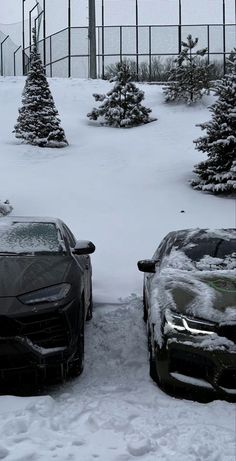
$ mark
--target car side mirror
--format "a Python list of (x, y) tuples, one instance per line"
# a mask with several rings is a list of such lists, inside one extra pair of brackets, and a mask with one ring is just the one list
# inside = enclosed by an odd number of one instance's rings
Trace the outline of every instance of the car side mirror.
[(151, 273), (155, 273), (156, 271), (156, 265), (157, 261), (153, 260), (140, 260), (142, 261), (138, 261), (137, 266), (138, 264), (138, 269), (142, 272)]
[(88, 255), (94, 253), (95, 249), (95, 245), (90, 241), (80, 240), (79, 239), (76, 243), (75, 247), (73, 249), (73, 253), (77, 255)]

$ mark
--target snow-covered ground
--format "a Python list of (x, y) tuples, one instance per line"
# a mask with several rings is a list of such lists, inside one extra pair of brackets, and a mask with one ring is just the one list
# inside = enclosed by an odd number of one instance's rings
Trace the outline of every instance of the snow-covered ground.
[(187, 184), (192, 175), (193, 165), (204, 157), (194, 150), (192, 140), (201, 133), (195, 124), (209, 119), (207, 107), (213, 97), (206, 97), (196, 107), (189, 107), (164, 104), (161, 89), (155, 85), (141, 85), (146, 93), (146, 105), (151, 106), (158, 121), (141, 127), (126, 130), (100, 127), (96, 122), (89, 122), (85, 115), (94, 105), (93, 92), (108, 91), (109, 83), (98, 81), (52, 79), (50, 83), (70, 146), (60, 150), (43, 149), (19, 144), (11, 133), (16, 117), (24, 82), (23, 78), (1, 78), (0, 83), (0, 158), (1, 172), (0, 199), (8, 198), (14, 206), (14, 215), (58, 216), (67, 223), (78, 237), (93, 240), (98, 248), (93, 256), (95, 312), (93, 321), (86, 327), (86, 367), (81, 377), (60, 387), (50, 389), (47, 395), (32, 398), (0, 397), (0, 459), (11, 461), (44, 460), (76, 460), (129, 461), (137, 457), (147, 461), (235, 461), (236, 445), (236, 410), (233, 404), (217, 401), (206, 405), (172, 398), (160, 391), (149, 378), (145, 329), (143, 325), (141, 305), (142, 277), (135, 268), (137, 260), (151, 256), (160, 240), (169, 230), (193, 227), (236, 227), (235, 200), (220, 198), (194, 191)]

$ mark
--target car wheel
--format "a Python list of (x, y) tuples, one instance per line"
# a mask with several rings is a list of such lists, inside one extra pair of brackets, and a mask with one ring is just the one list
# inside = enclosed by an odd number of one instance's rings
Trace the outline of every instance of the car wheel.
[(147, 303), (145, 294), (145, 290), (143, 287), (143, 319), (145, 323), (147, 323), (147, 319), (148, 315), (147, 310)]
[(156, 365), (155, 357), (153, 356), (152, 347), (151, 347), (149, 351), (149, 369), (150, 377), (158, 384), (160, 384), (159, 377), (157, 372)]
[(89, 305), (86, 317), (86, 321), (90, 321), (92, 319), (93, 315), (93, 304), (92, 287), (92, 282), (91, 280), (90, 288), (90, 292)]
[(80, 327), (77, 346), (77, 350), (74, 357), (70, 363), (69, 365), (69, 369), (68, 373), (69, 377), (73, 378), (77, 377), (82, 373), (84, 365), (84, 303), (82, 300), (81, 305), (81, 314)]
[(154, 356), (153, 351), (151, 339), (151, 333), (149, 329), (148, 334), (148, 340), (149, 358), (149, 373), (151, 378), (159, 385), (160, 383), (160, 381), (157, 370), (156, 363), (155, 354)]

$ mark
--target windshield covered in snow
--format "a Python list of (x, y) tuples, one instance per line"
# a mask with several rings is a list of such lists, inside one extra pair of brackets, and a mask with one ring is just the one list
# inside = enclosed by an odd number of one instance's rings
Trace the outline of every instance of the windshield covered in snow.
[(58, 229), (54, 223), (38, 222), (13, 222), (10, 226), (4, 223), (0, 223), (0, 254), (52, 254), (60, 254), (63, 250)]
[(202, 271), (207, 270), (226, 269), (231, 270), (236, 268), (236, 233), (233, 229), (231, 232), (227, 231), (215, 232), (203, 231), (184, 239), (177, 240), (173, 246), (169, 254), (164, 258), (166, 266), (174, 267), (185, 270), (194, 270), (196, 269)]
[[(211, 239), (207, 238), (204, 239), (200, 239), (195, 242), (193, 241), (191, 246), (184, 248), (183, 249), (186, 255), (193, 261), (198, 262), (206, 258), (204, 257), (208, 256), (208, 261), (210, 256), (210, 258), (219, 260), (223, 260), (222, 262), (229, 259), (229, 257), (236, 258), (236, 239), (230, 240), (232, 241), (227, 241), (221, 238), (213, 238)], [(217, 266), (220, 262), (217, 265), (217, 261), (215, 264)]]

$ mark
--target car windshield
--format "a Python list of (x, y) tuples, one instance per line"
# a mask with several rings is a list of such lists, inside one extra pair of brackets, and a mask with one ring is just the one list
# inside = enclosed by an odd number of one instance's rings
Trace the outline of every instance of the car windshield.
[(63, 252), (62, 243), (60, 239), (59, 231), (54, 223), (40, 222), (14, 222), (10, 224), (12, 225), (0, 223), (0, 254), (52, 254), (59, 254)]
[(195, 241), (193, 240), (191, 246), (183, 247), (184, 252), (188, 257), (194, 261), (198, 261), (202, 259), (206, 254), (214, 258), (219, 258), (224, 259), (226, 256), (231, 255), (236, 252), (236, 239), (228, 240), (214, 238), (209, 239), (200, 239)]
[(205, 237), (207, 238), (194, 239), (187, 245), (180, 248), (185, 254), (194, 264), (198, 269), (203, 270), (208, 267), (208, 269), (213, 268), (227, 268), (231, 269), (236, 268), (236, 238), (229, 239), (217, 238), (209, 238)]

